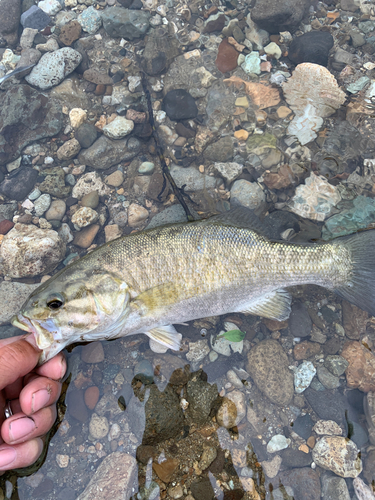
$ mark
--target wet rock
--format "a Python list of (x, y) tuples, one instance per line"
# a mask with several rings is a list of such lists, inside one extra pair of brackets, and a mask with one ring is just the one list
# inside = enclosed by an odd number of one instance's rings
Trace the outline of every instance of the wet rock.
[(340, 476), (345, 478), (350, 477), (355, 478), (362, 472), (362, 462), (359, 456), (359, 451), (354, 442), (343, 437), (331, 436), (324, 436), (316, 444), (312, 452), (313, 458), (317, 465), (323, 468), (331, 471)]
[(37, 216), (40, 217), (47, 211), (50, 206), (51, 202), (51, 198), (49, 194), (42, 194), (34, 203), (34, 209)]
[(199, 363), (209, 354), (210, 350), (209, 346), (208, 345), (208, 341), (203, 339), (195, 342), (189, 342), (189, 350), (187, 354), (186, 355), (186, 359), (191, 362), (195, 364)]
[[(84, 491), (78, 496), (76, 500), (97, 500), (107, 498), (114, 500), (119, 500), (125, 498), (130, 498), (132, 494), (133, 483), (136, 475), (137, 467), (136, 459), (130, 455), (119, 452), (115, 452), (104, 458), (103, 462), (98, 467)], [(97, 495), (100, 491), (100, 496)]]
[(90, 420), (89, 425), (89, 431), (91, 436), (94, 440), (101, 439), (102, 439), (106, 437), (109, 431), (109, 424), (107, 418), (103, 416), (99, 416), (95, 413), (93, 413)]
[(65, 173), (63, 169), (59, 167), (51, 167), (53, 168), (45, 169), (42, 173), (42, 175), (45, 175), (45, 179), (39, 186), (40, 191), (51, 195), (60, 198), (66, 197), (70, 192), (70, 187), (65, 185)]
[(307, 412), (307, 414), (303, 416), (299, 416), (295, 421), (293, 425), (293, 431), (306, 440), (307, 439), (311, 436), (312, 426), (313, 428), (314, 423), (309, 414)]
[(168, 92), (163, 99), (162, 106), (168, 117), (172, 120), (176, 121), (188, 119), (194, 119), (198, 114), (198, 110), (196, 105), (195, 100), (186, 90), (182, 89), (175, 89)]
[(239, 205), (244, 206), (253, 210), (258, 209), (261, 211), (265, 203), (266, 198), (264, 192), (258, 183), (254, 182), (250, 182), (244, 179), (241, 179), (234, 182), (230, 191), (231, 197), (231, 206)]
[(312, 326), (312, 322), (307, 309), (305, 305), (301, 302), (297, 302), (292, 305), (292, 310), (289, 319), (289, 325), (291, 333), (294, 337), (305, 337), (311, 334)]
[(79, 126), (77, 130), (75, 132), (75, 137), (78, 141), (81, 147), (84, 148), (88, 148), (94, 143), (97, 138), (97, 131), (94, 125), (87, 123), (83, 123), (83, 124)]
[(62, 200), (54, 200), (45, 214), (45, 218), (48, 220), (62, 220), (65, 214), (66, 210), (66, 205), (64, 201)]
[(328, 355), (325, 360), (324, 365), (331, 373), (337, 377), (341, 376), (344, 373), (348, 366), (348, 363), (342, 356)]
[(54, 101), (41, 94), (27, 85), (17, 85), (0, 95), (0, 164), (5, 164), (17, 158), (24, 147), (33, 142), (46, 137), (51, 137), (57, 134), (61, 130), (63, 122), (63, 117), (61, 107)]
[(186, 412), (189, 417), (189, 419), (197, 425), (203, 425), (209, 416), (213, 405), (217, 397), (217, 386), (209, 384), (200, 378), (200, 374), (199, 372), (187, 383), (187, 401), (190, 403)]
[(315, 63), (326, 67), (328, 63), (328, 57), (330, 49), (332, 48), (334, 43), (332, 35), (328, 32), (324, 31), (312, 31), (306, 33), (301, 36), (295, 38), (289, 46), (288, 55), (289, 59), (296, 64), (307, 62)]
[(177, 40), (175, 38), (171, 38), (167, 36), (158, 36), (158, 32), (153, 35), (148, 35), (142, 57), (145, 70), (150, 76), (154, 76), (166, 71), (171, 63), (178, 55), (180, 51), (180, 47)]
[[(353, 482), (354, 490), (357, 498), (360, 500), (373, 500), (375, 497), (373, 489), (365, 484), (363, 480), (358, 477), (353, 480)], [(348, 492), (347, 497), (342, 496), (346, 499), (346, 498), (350, 498)]]
[(154, 216), (150, 222), (145, 229), (150, 229), (156, 227), (168, 224), (182, 222), (186, 222), (186, 216), (185, 212), (183, 208), (180, 204), (178, 204), (168, 207), (161, 212)]
[(19, 278), (41, 274), (47, 274), (54, 269), (57, 265), (65, 256), (65, 245), (55, 231), (51, 230), (43, 230), (31, 225), (20, 224), (16, 224), (12, 230), (4, 237), (0, 248), (1, 266), (1, 273), (14, 278)]
[(33, 85), (43, 90), (50, 88), (62, 82), (66, 76), (73, 72), (81, 61), (82, 57), (80, 53), (69, 47), (65, 47), (50, 53), (44, 54), (37, 64), (32, 70), (30, 74), (25, 77), (26, 81), (31, 85)]
[(130, 134), (134, 128), (134, 121), (129, 120), (122, 116), (118, 116), (112, 121), (103, 127), (103, 133), (111, 139), (120, 139)]
[(57, 151), (57, 158), (61, 161), (69, 160), (74, 158), (79, 152), (81, 148), (81, 147), (78, 141), (74, 138), (73, 139), (66, 141)]
[(21, 0), (0, 0), (0, 35), (6, 40), (7, 44), (11, 46), (16, 45), (18, 38), (18, 28), (20, 20), (21, 10)]
[(334, 435), (341, 436), (343, 432), (342, 431), (341, 427), (334, 421), (330, 420), (320, 420), (318, 421), (317, 421), (313, 428), (313, 431), (317, 433), (315, 434), (322, 435)]
[(335, 500), (339, 498), (341, 500), (350, 500), (350, 496), (345, 480), (342, 478), (327, 475), (323, 474), (321, 478), (322, 490), (322, 495), (324, 499), (329, 500)]
[(293, 355), (296, 361), (297, 360), (302, 360), (307, 359), (319, 353), (320, 351), (320, 345), (317, 343), (310, 342), (306, 341), (303, 341), (303, 342), (296, 344), (293, 350)]
[(311, 453), (306, 453), (302, 451), (289, 448), (286, 448), (279, 453), (282, 459), (282, 463), (284, 467), (289, 468), (296, 468), (309, 467), (312, 462), (312, 458)]
[(260, 75), (261, 71), (261, 70), (260, 66), (261, 62), (258, 51), (252, 51), (252, 52), (248, 54), (245, 58), (244, 62), (241, 64), (241, 68), (243, 69), (245, 73), (249, 74), (253, 74)]
[(278, 33), (284, 31), (288, 31), (293, 32), (297, 28), (309, 6), (308, 1), (304, 0), (284, 0), (276, 3), (272, 0), (257, 0), (257, 1), (254, 7), (251, 11), (251, 19), (261, 28), (271, 33)]
[(218, 54), (215, 63), (220, 72), (225, 73), (234, 70), (237, 66), (237, 62), (239, 53), (225, 38), (220, 44), (218, 48)]
[(100, 224), (93, 224), (89, 226), (82, 229), (82, 230), (75, 234), (73, 242), (73, 244), (80, 247), (81, 248), (89, 248), (90, 246), (93, 242), (100, 228)]
[(119, 170), (117, 170), (111, 174), (107, 177), (105, 179), (106, 184), (107, 184), (113, 187), (120, 187), (124, 180), (124, 174)]
[(149, 214), (149, 213), (146, 208), (142, 207), (142, 206), (135, 203), (134, 203), (129, 206), (128, 211), (128, 223), (130, 227), (136, 227), (141, 224), (148, 218)]
[(334, 375), (324, 366), (318, 365), (317, 370), (317, 375), (319, 380), (323, 386), (327, 389), (334, 389), (339, 387), (340, 386), (340, 382), (339, 378)]
[(305, 361), (299, 365), (296, 369), (294, 373), (294, 381), (295, 389), (296, 393), (302, 393), (310, 384), (314, 376), (315, 376), (316, 370), (313, 364), (309, 361)]
[(222, 403), (217, 413), (216, 418), (219, 425), (227, 428), (231, 428), (240, 424), (246, 414), (246, 406), (245, 397), (243, 393), (238, 390), (234, 390), (226, 395), (223, 399)]
[(93, 6), (90, 6), (81, 13), (77, 18), (78, 23), (82, 26), (82, 30), (90, 34), (94, 34), (98, 31), (102, 24), (102, 19), (100, 11), (96, 10)]
[(149, 396), (145, 406), (145, 427), (143, 435), (142, 443), (151, 445), (176, 437), (180, 433), (183, 428), (184, 422), (182, 410), (179, 403), (179, 399), (176, 393), (168, 385), (163, 392), (160, 392), (156, 386), (152, 384), (146, 388), (147, 393), (149, 390)]
[(195, 500), (214, 500), (216, 496), (210, 482), (209, 478), (201, 478), (194, 480), (191, 484), (190, 488), (192, 493)]
[(171, 480), (173, 475), (177, 468), (179, 464), (179, 460), (170, 458), (166, 460), (160, 463), (160, 464), (156, 462), (153, 463), (153, 469), (160, 479), (165, 483), (169, 483)]
[(209, 145), (204, 152), (204, 157), (209, 160), (216, 162), (226, 162), (232, 160), (234, 152), (232, 139), (229, 135), (225, 137), (221, 138), (213, 144)]
[(349, 364), (348, 368), (346, 370), (346, 378), (348, 387), (353, 388), (358, 388), (364, 392), (375, 391), (375, 358), (374, 354), (363, 346), (360, 342), (354, 341), (350, 341), (345, 343), (341, 356), (347, 360)]
[(191, 191), (195, 192), (204, 189), (213, 189), (216, 185), (216, 178), (200, 173), (196, 168), (192, 167), (183, 168), (176, 165), (173, 165), (170, 170), (172, 176), (175, 181), (176, 185), (180, 188), (185, 185), (185, 191)]
[(224, 163), (216, 162), (213, 167), (216, 172), (217, 173), (221, 176), (229, 183), (233, 182), (242, 172), (244, 166), (234, 162), (230, 162)]
[(319, 475), (315, 471), (310, 468), (297, 468), (290, 471), (285, 472), (278, 476), (281, 482), (285, 486), (289, 486), (293, 488), (294, 498), (298, 498), (300, 500), (320, 500), (321, 490)]
[(23, 27), (28, 28), (36, 29), (39, 31), (43, 30), (50, 23), (51, 19), (44, 11), (35, 5), (33, 5), (21, 15), (20, 21)]
[(98, 387), (94, 386), (92, 386), (87, 388), (84, 394), (84, 401), (86, 405), (90, 410), (94, 409), (99, 399), (99, 391)]
[(248, 355), (248, 359), (247, 370), (258, 387), (272, 402), (282, 406), (289, 404), (291, 402), (294, 392), (293, 376), (288, 367), (289, 364), (287, 356), (281, 346), (277, 341), (269, 339), (261, 342), (251, 349)]
[(67, 408), (70, 415), (80, 422), (84, 423), (88, 420), (89, 414), (86, 406), (84, 402), (84, 394), (82, 390), (73, 389), (73, 390), (67, 393)]
[(102, 12), (102, 19), (104, 28), (110, 37), (116, 38), (121, 37), (127, 40), (133, 40), (142, 37), (147, 32), (149, 25), (150, 13), (143, 11), (130, 10), (119, 7), (111, 7)]
[(274, 453), (278, 451), (280, 451), (286, 448), (290, 445), (291, 441), (290, 439), (285, 437), (284, 435), (278, 434), (279, 435), (274, 435), (268, 443), (267, 446), (267, 452), (270, 453)]
[(366, 328), (368, 321), (368, 313), (346, 301), (343, 301), (342, 305), (343, 325), (345, 331), (345, 335), (349, 338), (353, 340), (359, 340), (361, 335), (366, 332)]
[(20, 305), (24, 303), (28, 297), (40, 284), (32, 284), (32, 285), (21, 283), (13, 282), (9, 282), (3, 281), (0, 285), (0, 299), (2, 306), (0, 312), (0, 323), (4, 323), (9, 322), (13, 315), (19, 313)]
[(0, 193), (9, 198), (19, 201), (23, 200), (27, 195), (33, 188), (39, 173), (35, 170), (30, 168), (25, 168), (23, 169), (17, 170), (5, 179), (0, 185)]
[(112, 140), (104, 136), (100, 136), (88, 149), (81, 151), (78, 157), (79, 162), (81, 163), (99, 170), (105, 170), (109, 168), (113, 165), (117, 164), (123, 161), (128, 161), (135, 157), (139, 153), (140, 147), (140, 143), (138, 139), (134, 137), (126, 138), (127, 139)]
[(106, 73), (102, 73), (97, 70), (94, 68), (90, 68), (85, 71), (84, 71), (83, 75), (84, 79), (88, 81), (97, 85), (112, 85), (113, 81), (111, 77), (109, 77)]
[(92, 364), (95, 363), (99, 363), (103, 361), (104, 361), (104, 352), (103, 347), (100, 341), (96, 342), (93, 342), (82, 347), (81, 358), (84, 362)]
[(74, 41), (80, 38), (81, 33), (82, 29), (80, 24), (78, 21), (74, 20), (62, 26), (59, 36), (59, 40), (63, 45), (67, 46), (71, 46)]
[(72, 222), (81, 229), (82, 228), (90, 225), (97, 221), (99, 217), (99, 215), (96, 211), (89, 207), (81, 207), (73, 214), (72, 218)]
[(0, 234), (3, 235), (7, 234), (14, 226), (14, 224), (12, 221), (5, 219), (0, 221)]

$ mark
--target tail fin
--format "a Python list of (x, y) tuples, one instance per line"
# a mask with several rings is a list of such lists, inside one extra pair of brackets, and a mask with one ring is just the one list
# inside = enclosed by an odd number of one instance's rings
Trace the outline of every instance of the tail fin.
[(347, 237), (339, 238), (334, 242), (343, 245), (350, 250), (352, 257), (352, 261), (353, 267), (350, 282), (335, 290), (338, 295), (362, 309), (367, 311), (373, 316), (375, 316), (375, 230), (370, 230)]

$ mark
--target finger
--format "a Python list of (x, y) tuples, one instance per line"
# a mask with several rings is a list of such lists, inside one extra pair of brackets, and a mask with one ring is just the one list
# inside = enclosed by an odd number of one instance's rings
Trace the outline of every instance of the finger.
[(37, 364), (40, 354), (29, 342), (22, 338), (14, 342), (9, 343), (0, 347), (0, 389), (5, 387), (14, 382), (19, 378), (30, 372)]
[(6, 399), (11, 400), (18, 398), (23, 386), (23, 383), (22, 378), (20, 378), (16, 380), (16, 381), (4, 388), (4, 391)]
[(52, 426), (56, 418), (56, 408), (54, 404), (37, 412), (30, 417), (22, 413), (19, 413), (5, 420), (1, 428), (1, 435), (5, 443), (10, 444), (18, 444), (46, 434)]
[(43, 408), (47, 407), (55, 403), (60, 396), (62, 384), (58, 382), (44, 377), (36, 377), (23, 388), (19, 396), (19, 399), (22, 411), (27, 415), (31, 415)]
[(66, 359), (63, 353), (61, 352), (54, 357), (43, 365), (35, 369), (35, 373), (42, 376), (50, 378), (55, 380), (59, 380), (64, 377), (67, 369), (67, 364)]
[(39, 457), (43, 449), (43, 442), (41, 438), (36, 438), (21, 444), (9, 446), (4, 444), (0, 446), (0, 471), (8, 470), (26, 467), (34, 463)]

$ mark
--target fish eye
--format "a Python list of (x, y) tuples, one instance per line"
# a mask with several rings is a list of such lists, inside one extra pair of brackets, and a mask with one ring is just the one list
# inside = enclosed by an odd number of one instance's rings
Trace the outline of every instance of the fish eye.
[(47, 305), (50, 309), (54, 310), (58, 309), (63, 305), (64, 301), (62, 296), (58, 294), (53, 294), (55, 295), (50, 295), (47, 299)]

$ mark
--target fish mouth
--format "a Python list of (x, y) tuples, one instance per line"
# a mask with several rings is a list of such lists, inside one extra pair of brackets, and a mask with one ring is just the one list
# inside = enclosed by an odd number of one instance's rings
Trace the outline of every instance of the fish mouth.
[(59, 330), (51, 319), (47, 319), (43, 322), (39, 321), (33, 321), (19, 313), (19, 314), (14, 316), (11, 321), (12, 325), (17, 327), (24, 331), (34, 334), (35, 342), (39, 349), (43, 350), (50, 347), (55, 341), (56, 337), (60, 338), (60, 332)]

